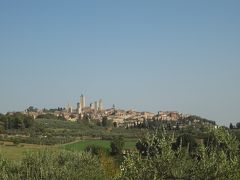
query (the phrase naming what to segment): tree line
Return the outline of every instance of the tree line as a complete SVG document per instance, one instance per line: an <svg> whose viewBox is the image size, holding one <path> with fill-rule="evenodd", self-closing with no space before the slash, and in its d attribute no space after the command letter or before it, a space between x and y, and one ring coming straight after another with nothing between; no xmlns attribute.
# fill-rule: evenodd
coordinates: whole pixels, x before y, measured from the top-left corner
<svg viewBox="0 0 240 180"><path fill-rule="evenodd" d="M34 120L35 119L31 116L26 115L21 113L7 113L6 115L0 114L0 118L1 128L2 132L5 128L5 130L12 129L20 129L31 128L33 124Z"/></svg>
<svg viewBox="0 0 240 180"><path fill-rule="evenodd" d="M230 122L229 128L232 129L240 129L240 122L237 122L236 125L234 125L231 123Z"/></svg>

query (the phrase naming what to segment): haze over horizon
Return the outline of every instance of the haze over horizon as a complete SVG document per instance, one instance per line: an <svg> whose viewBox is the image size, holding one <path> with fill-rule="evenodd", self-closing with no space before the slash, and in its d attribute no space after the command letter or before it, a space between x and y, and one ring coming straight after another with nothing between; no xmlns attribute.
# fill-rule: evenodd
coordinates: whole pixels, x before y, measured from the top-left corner
<svg viewBox="0 0 240 180"><path fill-rule="evenodd" d="M94 0L88 1L17 1L0 1L0 82L1 86L0 97L0 112L25 110L29 105L40 108L47 108L62 107L69 103L75 106L81 94L85 95L88 103L103 98L105 107L111 107L114 103L118 108L142 110L156 112L163 110L171 110L198 115L215 121L219 124L229 125L230 122L235 123L240 121L239 115L240 89L239 79L240 75L240 1L234 0L192 1L188 0L178 1L144 1L140 0L124 1L98 1Z"/></svg>

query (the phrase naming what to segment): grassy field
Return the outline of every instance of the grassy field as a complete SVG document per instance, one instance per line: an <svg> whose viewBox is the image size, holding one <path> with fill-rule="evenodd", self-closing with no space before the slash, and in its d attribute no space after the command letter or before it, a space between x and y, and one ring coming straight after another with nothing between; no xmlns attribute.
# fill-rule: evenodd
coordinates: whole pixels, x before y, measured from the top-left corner
<svg viewBox="0 0 240 180"><path fill-rule="evenodd" d="M110 148L110 142L112 141L108 140L82 140L77 142L64 145L62 145L63 148L67 150L76 151L84 151L85 148L89 145L96 145L101 147L107 150L108 149ZM123 148L127 149L130 149L135 148L136 142L136 140L127 140L125 143L125 147Z"/></svg>
<svg viewBox="0 0 240 180"><path fill-rule="evenodd" d="M23 144L15 145L11 142L4 142L4 144L1 144L0 147L0 155L10 160L15 160L17 161L22 159L26 153L41 150L39 149L44 149L44 148L56 150L61 148L64 149L74 151L80 151L78 152L84 151L85 148L89 145L97 145L107 150L110 148L110 140L82 140L80 141L63 145L59 145L51 146L43 145L27 144ZM125 149L130 149L135 148L136 140L126 140L125 145Z"/></svg>
<svg viewBox="0 0 240 180"><path fill-rule="evenodd" d="M10 160L21 160L24 156L26 153L30 152L37 151L44 148L56 148L52 146L37 145L31 144L23 144L15 145L11 142L4 142L4 144L1 144L0 147L0 155L1 155L6 158Z"/></svg>

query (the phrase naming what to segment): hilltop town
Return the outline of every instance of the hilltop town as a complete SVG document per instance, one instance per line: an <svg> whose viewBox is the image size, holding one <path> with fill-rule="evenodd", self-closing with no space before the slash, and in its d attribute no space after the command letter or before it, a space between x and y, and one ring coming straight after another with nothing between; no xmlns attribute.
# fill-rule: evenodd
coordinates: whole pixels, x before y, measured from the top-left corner
<svg viewBox="0 0 240 180"><path fill-rule="evenodd" d="M187 114L180 113L176 111L160 111L156 113L151 112L143 111L142 112L130 109L131 110L117 109L114 104L111 108L104 108L103 99L101 99L92 103L89 103L89 106L86 105L86 97L83 95L81 95L79 100L76 104L75 108L69 104L64 108L48 109L39 109L32 107L30 107L21 113L27 114L36 118L42 117L45 115L52 115L56 117L64 119L68 121L80 121L84 118L86 118L90 121L93 120L97 122L102 123L103 118L107 118L107 119L112 121L113 124L117 127L127 127L136 126L144 123L145 124L150 121L165 123L167 124L171 122L175 125L175 129L177 125L184 127L185 125L189 125L193 123L199 123L202 119L202 123L215 125L215 122L200 118L200 117Z"/></svg>

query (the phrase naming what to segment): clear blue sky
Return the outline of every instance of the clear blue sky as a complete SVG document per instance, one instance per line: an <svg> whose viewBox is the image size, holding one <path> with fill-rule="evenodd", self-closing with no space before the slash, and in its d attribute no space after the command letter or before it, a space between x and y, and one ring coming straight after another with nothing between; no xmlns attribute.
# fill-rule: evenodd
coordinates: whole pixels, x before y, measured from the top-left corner
<svg viewBox="0 0 240 180"><path fill-rule="evenodd" d="M240 0L203 0L199 1L191 0L153 0L149 1L143 0L100 1L96 0L80 1L58 0L54 1L44 0L39 1L25 0L21 1L17 0L6 1L2 0L0 4L0 112L15 111L22 110L31 105L39 108L65 106L68 102L75 105L82 93L87 97L87 103L99 98L103 98L105 106L109 107L113 104L120 108L132 108L156 112L160 110L175 110L186 113L196 114L216 121L220 124L234 123L240 121L240 93Z"/></svg>

